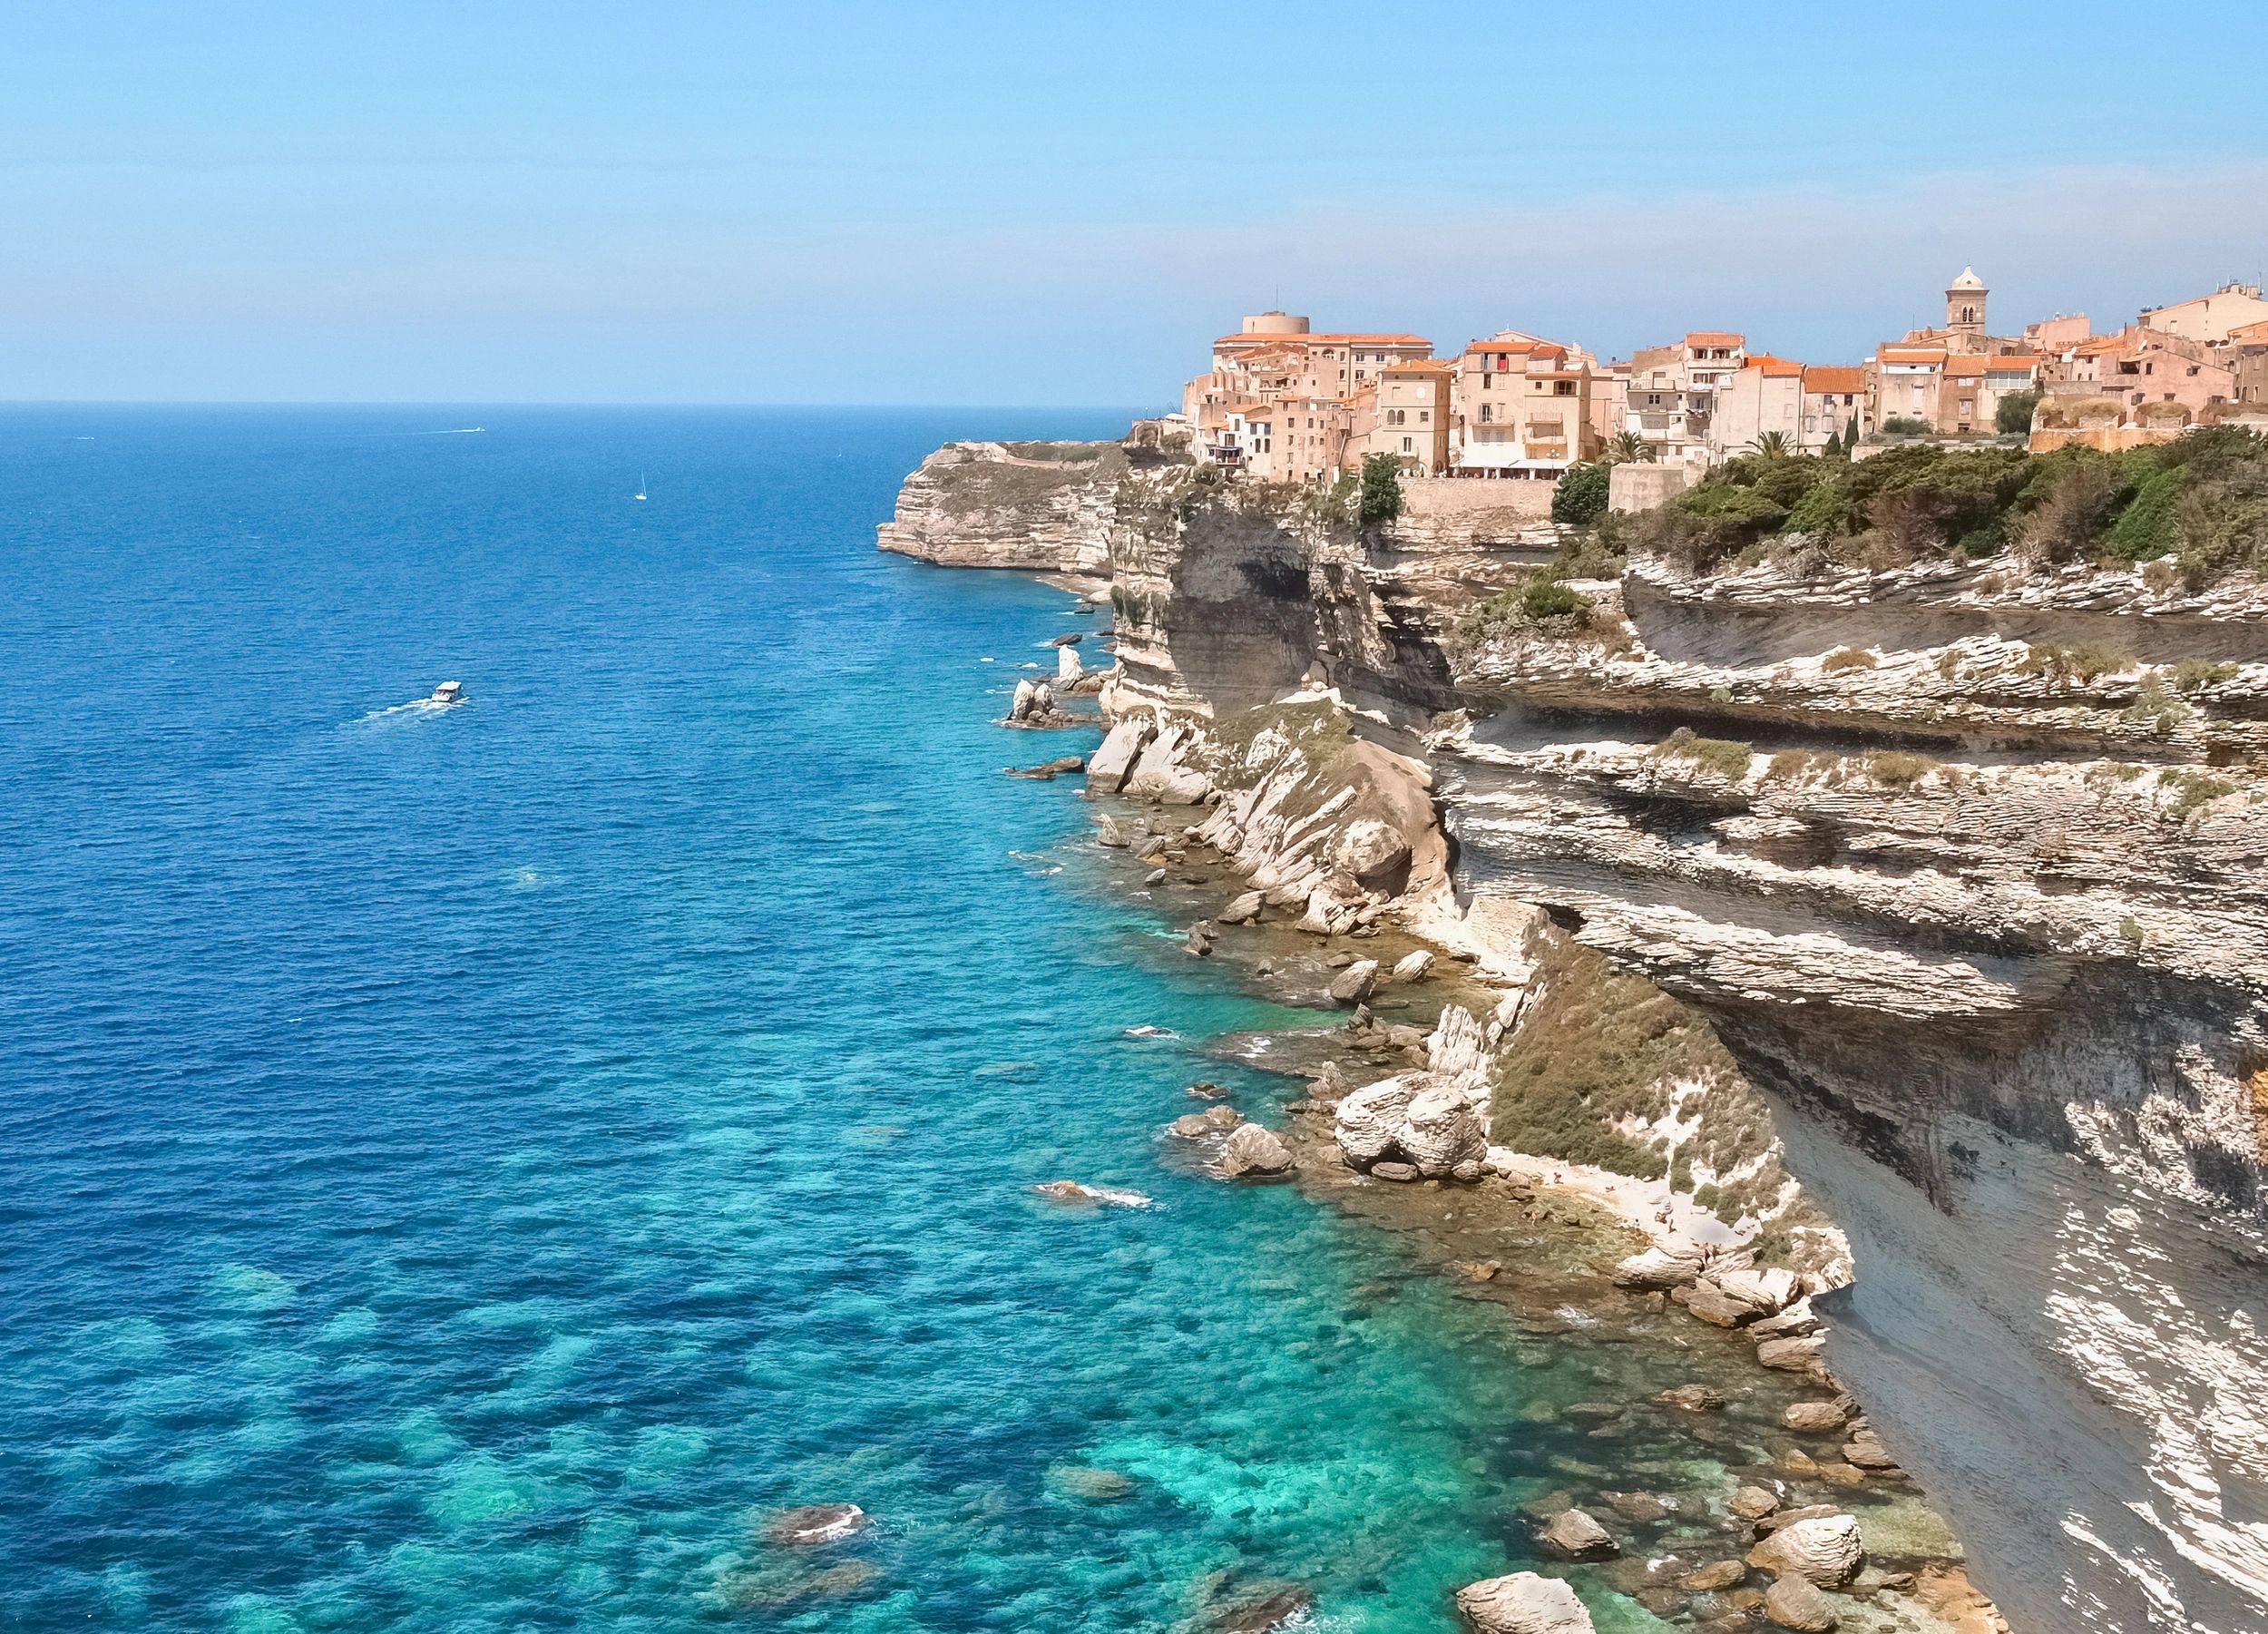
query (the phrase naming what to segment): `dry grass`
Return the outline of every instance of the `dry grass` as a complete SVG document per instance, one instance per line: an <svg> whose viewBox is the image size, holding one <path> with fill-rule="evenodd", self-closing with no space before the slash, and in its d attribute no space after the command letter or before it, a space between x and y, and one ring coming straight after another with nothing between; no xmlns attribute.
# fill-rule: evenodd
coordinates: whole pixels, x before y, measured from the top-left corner
<svg viewBox="0 0 2268 1634"><path fill-rule="evenodd" d="M1746 778L1754 750L1747 742L1699 737L1687 728L1679 728L1649 752L1655 758L1684 760L1698 764L1734 782Z"/></svg>
<svg viewBox="0 0 2268 1634"><path fill-rule="evenodd" d="M1876 668L1879 662L1877 655L1868 651L1846 646L1829 652L1821 661L1822 672L1833 673L1853 670Z"/></svg>

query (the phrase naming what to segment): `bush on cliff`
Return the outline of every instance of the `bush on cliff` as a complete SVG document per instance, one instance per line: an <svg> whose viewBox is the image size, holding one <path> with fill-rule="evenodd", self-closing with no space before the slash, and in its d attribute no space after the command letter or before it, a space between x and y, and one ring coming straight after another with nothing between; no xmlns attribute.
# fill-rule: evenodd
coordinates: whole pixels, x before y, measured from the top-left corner
<svg viewBox="0 0 2268 1634"><path fill-rule="evenodd" d="M1611 469L1605 462L1573 465L1562 474L1555 485L1551 504L1551 518L1555 522L1578 525L1595 524L1608 511Z"/></svg>
<svg viewBox="0 0 2268 1634"><path fill-rule="evenodd" d="M1709 572L1736 555L1744 565L1800 534L1806 561L1882 570L1934 559L1970 560L2009 550L2040 566L2094 561L2114 565L2175 556L2180 578L2195 590L2238 569L2268 572L2268 443L2243 427L2193 430L2175 442L2111 454L2075 446L2038 455L2004 445L1951 449L1921 443L1894 445L1862 461L1744 455L1712 470L1700 485L1631 522L1628 542L1637 553L1665 559L1689 572ZM2175 571L2160 568L2152 588L2170 586Z"/></svg>
<svg viewBox="0 0 2268 1634"><path fill-rule="evenodd" d="M1379 526L1396 519L1401 514L1403 502L1398 462L1393 455L1381 453L1366 456L1362 465L1358 505L1358 521L1363 527Z"/></svg>

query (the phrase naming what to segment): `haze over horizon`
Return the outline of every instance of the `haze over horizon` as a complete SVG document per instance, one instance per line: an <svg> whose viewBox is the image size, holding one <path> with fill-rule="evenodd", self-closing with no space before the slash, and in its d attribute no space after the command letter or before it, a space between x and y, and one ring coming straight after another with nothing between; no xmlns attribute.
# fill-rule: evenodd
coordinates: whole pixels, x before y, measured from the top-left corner
<svg viewBox="0 0 2268 1634"><path fill-rule="evenodd" d="M1947 279L1971 263L1991 286L1995 328L2077 309L2103 325L2268 267L2268 103L2225 83L2228 64L2268 60L2268 9L2214 4L2151 32L2106 4L1778 10L1622 5L1607 38L1594 15L1458 12L1382 20L1358 7L1157 8L1137 22L1014 3L964 15L871 1L812 11L676 3L625 19L596 5L406 6L321 17L271 5L53 10L15 20L14 93L0 112L0 400L1163 404L1238 314L1280 304L1327 328L1413 329L1443 348L1511 326L1619 355L1698 326L1743 329L1758 347L1817 362L1851 361L1934 311Z"/></svg>

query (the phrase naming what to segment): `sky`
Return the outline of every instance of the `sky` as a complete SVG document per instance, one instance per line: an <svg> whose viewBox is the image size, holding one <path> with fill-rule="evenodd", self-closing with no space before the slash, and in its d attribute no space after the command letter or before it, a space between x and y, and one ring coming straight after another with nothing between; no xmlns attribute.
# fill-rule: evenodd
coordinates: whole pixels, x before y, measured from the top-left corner
<svg viewBox="0 0 2268 1634"><path fill-rule="evenodd" d="M1418 331L1446 351L1509 326L1620 355L1696 328L1733 328L1781 356L1844 362L1941 311L1943 287L1969 263L1990 284L1993 329L2076 309L2111 328L2140 308L2268 270L2268 4L2106 4L1532 5L973 5L390 0L385 5L74 2L9 8L0 33L0 400L1167 405L1238 315L1280 304L1324 328Z"/></svg>

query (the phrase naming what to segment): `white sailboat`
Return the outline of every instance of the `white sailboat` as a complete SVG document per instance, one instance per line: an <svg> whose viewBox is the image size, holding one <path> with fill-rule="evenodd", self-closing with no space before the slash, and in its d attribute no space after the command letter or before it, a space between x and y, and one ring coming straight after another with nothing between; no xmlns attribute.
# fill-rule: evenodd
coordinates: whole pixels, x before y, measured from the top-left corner
<svg viewBox="0 0 2268 1634"><path fill-rule="evenodd" d="M639 487L633 497L638 501L647 501L646 483L644 475L641 469Z"/></svg>

